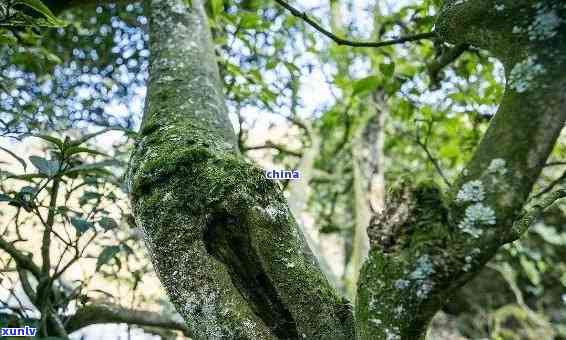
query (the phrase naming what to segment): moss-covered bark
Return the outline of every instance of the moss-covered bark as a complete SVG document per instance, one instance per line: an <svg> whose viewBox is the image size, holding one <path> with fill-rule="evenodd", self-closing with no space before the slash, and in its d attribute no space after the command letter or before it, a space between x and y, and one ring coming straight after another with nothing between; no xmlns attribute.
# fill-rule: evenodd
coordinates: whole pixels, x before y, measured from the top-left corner
<svg viewBox="0 0 566 340"><path fill-rule="evenodd" d="M171 299L196 337L204 339L342 339L354 336L349 306L337 296L320 270L290 212L278 186L264 177L262 171L240 156L224 103L212 43L200 1L166 0L146 0L150 19L150 79L143 125L131 162L128 176L133 208L138 224L143 228L154 265ZM430 320L453 291L472 277L501 245L517 238L521 231L514 227L532 187L566 119L566 71L566 6L560 1L446 0L437 22L439 39L456 44L472 44L490 51L505 64L507 77L506 95L475 155L451 192L443 193L432 184L405 184L391 193L386 209L369 229L372 249L360 275L356 308L356 339L421 339Z"/></svg>
<svg viewBox="0 0 566 340"><path fill-rule="evenodd" d="M362 269L358 291L356 310L357 339L422 339L430 320L454 290L470 279L495 253L500 246L519 237L522 230L516 230L525 202L566 120L566 4L562 1L451 0L445 2L436 26L440 39L455 44L471 44L491 52L504 63L507 79L505 96L474 156L456 183L452 192L443 194L432 186L406 184L391 194L387 208L369 231L372 247L369 259Z"/></svg>
<svg viewBox="0 0 566 340"><path fill-rule="evenodd" d="M128 176L132 204L137 224L143 229L154 266L171 299L197 339L343 339L352 335L353 329L350 309L331 288L311 254L277 184L265 178L262 170L247 161L238 153L236 139L227 115L210 35L201 1L167 0L147 0L150 22L150 78L142 129L132 157Z"/></svg>

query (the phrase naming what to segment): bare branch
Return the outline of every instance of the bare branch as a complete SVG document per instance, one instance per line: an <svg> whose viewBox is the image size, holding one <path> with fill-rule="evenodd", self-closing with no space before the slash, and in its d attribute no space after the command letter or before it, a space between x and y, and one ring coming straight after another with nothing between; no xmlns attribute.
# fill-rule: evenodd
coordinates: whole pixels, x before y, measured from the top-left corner
<svg viewBox="0 0 566 340"><path fill-rule="evenodd" d="M566 197L566 188L562 188L547 195L541 199L536 202L533 206L522 215L520 219L516 221L513 225L513 233L516 238L519 238L523 233L527 231L530 226L541 216L541 214L557 201L565 197Z"/></svg>
<svg viewBox="0 0 566 340"><path fill-rule="evenodd" d="M544 188L539 192L535 194L535 195L531 198L536 199L544 195L553 190L556 186L560 184L566 180L566 171L564 171L561 175L550 183Z"/></svg>
<svg viewBox="0 0 566 340"><path fill-rule="evenodd" d="M41 271L39 267L33 262L31 258L18 249L13 245L4 239L0 237L0 248L9 254L16 262L19 267L24 268L30 271L36 278L40 278Z"/></svg>
<svg viewBox="0 0 566 340"><path fill-rule="evenodd" d="M66 330L70 333L90 325L105 323L123 323L144 326L150 326L176 330L183 332L186 336L190 336L190 331L184 322L173 319L156 312L136 310L130 309L115 305L105 304L93 304L81 308L72 316L68 320L65 325Z"/></svg>
<svg viewBox="0 0 566 340"><path fill-rule="evenodd" d="M558 161L554 162L547 162L545 165L545 167L562 166L566 165L566 162L562 161Z"/></svg>
<svg viewBox="0 0 566 340"><path fill-rule="evenodd" d="M263 145L249 146L243 146L241 151L245 152L251 150L270 149L274 149L282 153L288 154L297 157L301 157L302 153L298 151L291 150L281 145L273 143L272 141L265 141L267 142Z"/></svg>
<svg viewBox="0 0 566 340"><path fill-rule="evenodd" d="M343 45L355 47L382 47L414 41L426 39L433 40L436 38L436 33L432 32L422 33L390 40L370 42L372 41L354 41L342 38L334 34L320 25L306 14L306 12L301 11L282 0L276 0L277 3L289 11L293 15L299 18L318 31L331 39L339 45Z"/></svg>
<svg viewBox="0 0 566 340"><path fill-rule="evenodd" d="M419 130L417 124L417 129L415 141L418 146L422 148L430 162L432 163L435 169L445 184L449 187L451 187L451 184L445 175L440 165L438 160L433 156L428 147L428 141L432 132L432 127L433 121L421 120L427 124L427 134L423 143L422 139L421 141Z"/></svg>
<svg viewBox="0 0 566 340"><path fill-rule="evenodd" d="M427 65L428 72L431 82L431 88L438 88L440 80L441 80L439 76L441 71L447 66L452 63L461 56L464 52L468 50L469 46L468 44L461 44L455 46L451 48L445 48L440 56L431 63Z"/></svg>

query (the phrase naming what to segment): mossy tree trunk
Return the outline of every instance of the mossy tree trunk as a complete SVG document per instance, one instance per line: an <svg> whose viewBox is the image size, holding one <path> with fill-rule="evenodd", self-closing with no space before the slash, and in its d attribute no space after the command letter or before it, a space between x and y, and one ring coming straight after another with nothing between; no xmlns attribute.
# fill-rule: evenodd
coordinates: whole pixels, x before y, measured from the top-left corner
<svg viewBox="0 0 566 340"><path fill-rule="evenodd" d="M386 209L369 231L372 248L369 259L362 268L356 306L356 333L358 339L422 339L430 320L454 290L471 279L502 245L517 239L528 225L523 211L526 200L566 120L566 24L566 4L562 1L517 1L455 0L445 2L436 24L436 29L440 39L455 44L470 44L489 51L503 63L506 71L506 91L499 108L473 157L456 183L452 192L442 193L433 185L403 186L389 197ZM532 212L536 213L544 206L535 206Z"/></svg>
<svg viewBox="0 0 566 340"><path fill-rule="evenodd" d="M263 171L240 156L224 102L207 20L200 0L192 0L190 6L185 0L147 1L150 23L150 75L147 100L141 133L131 160L129 178L133 209L138 225L143 228L154 266L171 299L197 338L208 339L288 339L307 338L346 339L354 333L349 305L341 300L329 284L309 250L277 184L265 178Z"/></svg>
<svg viewBox="0 0 566 340"><path fill-rule="evenodd" d="M446 1L437 21L438 39L455 44L471 44L490 51L505 64L508 88L501 105L477 151L451 192L443 193L433 185L415 185L408 183L390 196L385 211L369 229L371 249L360 275L355 311L355 327L349 305L340 299L328 283L307 246L278 186L264 177L262 171L241 157L225 106L210 35L200 0L146 0L150 21L150 76L147 100L141 133L131 160L129 176L132 204L138 225L143 228L154 266L171 299L197 339L338 339L353 338L362 339L422 339L430 320L452 292L471 278L502 245L519 237L523 229L522 208L566 120L566 7L562 1L494 0Z"/></svg>

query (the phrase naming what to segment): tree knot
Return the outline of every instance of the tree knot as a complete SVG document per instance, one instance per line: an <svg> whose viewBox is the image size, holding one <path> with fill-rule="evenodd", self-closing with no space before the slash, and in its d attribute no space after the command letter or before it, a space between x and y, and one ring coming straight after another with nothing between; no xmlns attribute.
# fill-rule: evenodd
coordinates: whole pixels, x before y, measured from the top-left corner
<svg viewBox="0 0 566 340"><path fill-rule="evenodd" d="M445 226L447 219L447 211L443 202L441 192L435 184L431 183L422 183L418 185L410 185L405 182L399 186L392 188L386 196L385 208L379 213L373 216L368 227L368 234L372 248L376 247L381 249L385 253L392 253L412 243L411 240L414 236L424 233L438 225Z"/></svg>

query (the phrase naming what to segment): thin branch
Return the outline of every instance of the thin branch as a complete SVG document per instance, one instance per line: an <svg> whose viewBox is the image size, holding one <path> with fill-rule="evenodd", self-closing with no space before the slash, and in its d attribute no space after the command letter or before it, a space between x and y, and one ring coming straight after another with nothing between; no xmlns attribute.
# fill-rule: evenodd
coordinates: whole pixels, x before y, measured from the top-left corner
<svg viewBox="0 0 566 340"><path fill-rule="evenodd" d="M55 220L56 206L60 180L58 177L55 177L52 184L50 196L49 201L49 207L48 216L46 221L44 225L44 229L42 241L41 251L43 263L42 266L42 275L47 276L49 275L49 271L51 267L50 254L51 234Z"/></svg>
<svg viewBox="0 0 566 340"><path fill-rule="evenodd" d="M29 299L31 301L35 301L36 297L34 289L33 289L28 277L27 274L26 270L18 265L17 268L18 277L19 277L22 288Z"/></svg>
<svg viewBox="0 0 566 340"><path fill-rule="evenodd" d="M15 261L17 265L28 270L37 278L39 278L41 273L41 269L32 261L31 257L26 255L19 250L10 243L0 237L0 248L9 254Z"/></svg>
<svg viewBox="0 0 566 340"><path fill-rule="evenodd" d="M561 199L566 197L566 188L562 188L547 195L533 204L531 208L522 215L521 218L514 222L512 229L513 229L513 235L517 240L541 215L541 214L557 201Z"/></svg>
<svg viewBox="0 0 566 340"><path fill-rule="evenodd" d="M151 326L180 331L190 337L190 331L183 321L174 320L170 317L165 316L159 313L148 311L143 311L130 309L119 306L107 304L93 304L78 309L76 313L70 317L65 326L66 330L70 333L90 325L104 323L123 323L144 326Z"/></svg>
<svg viewBox="0 0 566 340"><path fill-rule="evenodd" d="M444 182L448 187L452 186L448 179L445 175L440 165L438 160L433 156L428 147L428 143L430 136L432 132L432 121L422 120L418 121L424 121L427 125L427 135L424 142L421 140L419 132L418 125L417 126L416 136L415 141L418 146L422 148L430 162L432 163L435 169Z"/></svg>
<svg viewBox="0 0 566 340"><path fill-rule="evenodd" d="M370 42L372 41L353 41L342 38L336 35L324 28L311 18L304 12L292 6L284 0L274 0L280 5L289 11L293 15L301 19L316 30L333 40L333 41L339 45L343 45L355 47L382 47L414 41L426 39L433 40L437 36L435 32L422 33L390 40Z"/></svg>
<svg viewBox="0 0 566 340"><path fill-rule="evenodd" d="M562 166L566 165L566 162L564 161L558 161L554 162L549 162L545 164L545 167Z"/></svg>
<svg viewBox="0 0 566 340"><path fill-rule="evenodd" d="M559 177L554 180L547 186L539 192L532 196L533 199L536 199L546 194L552 190L558 185L564 181L566 180L566 171L564 171Z"/></svg>
<svg viewBox="0 0 566 340"><path fill-rule="evenodd" d="M270 141L265 141L267 142L263 145L249 146L243 146L241 151L245 152L251 150L270 149L274 149L282 153L288 154L297 157L301 157L302 153L301 152L288 149L281 145L277 144L274 143Z"/></svg>
<svg viewBox="0 0 566 340"><path fill-rule="evenodd" d="M433 156L428 148L428 146L421 142L422 141L417 140L417 145L418 145L422 148L430 162L432 163L435 169L445 184L449 187L451 187L451 183L448 180L439 164L438 160Z"/></svg>
<svg viewBox="0 0 566 340"><path fill-rule="evenodd" d="M431 83L431 88L435 89L439 87L440 80L441 80L439 76L441 71L447 66L452 63L458 58L466 51L470 48L468 44L460 44L451 48L447 48L443 50L442 54L432 62L426 66L427 68Z"/></svg>

